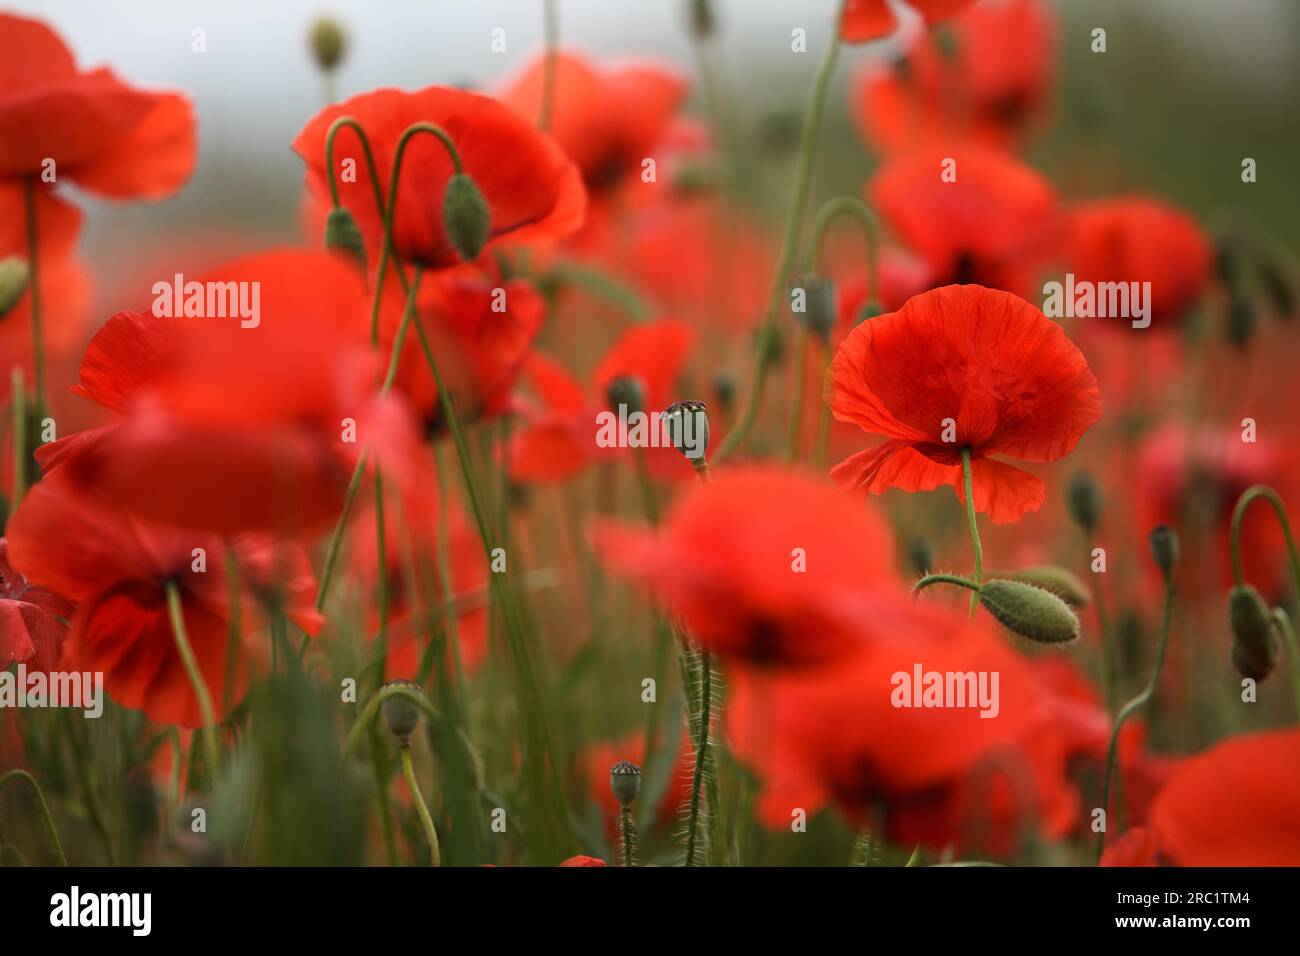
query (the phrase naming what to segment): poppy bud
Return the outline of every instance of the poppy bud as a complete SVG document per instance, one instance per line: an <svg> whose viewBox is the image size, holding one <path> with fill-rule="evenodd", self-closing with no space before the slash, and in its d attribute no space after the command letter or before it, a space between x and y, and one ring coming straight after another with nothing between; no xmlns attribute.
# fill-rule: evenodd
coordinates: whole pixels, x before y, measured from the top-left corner
<svg viewBox="0 0 1300 956"><path fill-rule="evenodd" d="M628 413L644 411L645 401L645 392L644 387L640 379L634 376L620 376L611 381L606 390L606 397L612 408L616 410L621 406L626 406Z"/></svg>
<svg viewBox="0 0 1300 956"><path fill-rule="evenodd" d="M324 242L327 249L341 252L357 261L363 270L366 268L366 255L363 237L354 217L345 207L339 206L331 209L327 217Z"/></svg>
<svg viewBox="0 0 1300 956"><path fill-rule="evenodd" d="M1167 578L1172 576L1173 569L1178 560L1179 554L1179 543L1176 531L1165 525L1159 525L1149 534L1149 542L1153 559Z"/></svg>
<svg viewBox="0 0 1300 956"><path fill-rule="evenodd" d="M1001 623L1012 632L1038 643L1051 644L1064 643L1079 637L1080 627L1077 616L1060 597L1044 589L1018 581L995 579L987 582L980 590L980 603Z"/></svg>
<svg viewBox="0 0 1300 956"><path fill-rule="evenodd" d="M9 256L0 261L0 318L2 318L14 308L26 292L30 278L30 274L26 261L18 256Z"/></svg>
<svg viewBox="0 0 1300 956"><path fill-rule="evenodd" d="M1256 315L1253 303L1248 297L1234 292L1229 297L1225 335L1230 344L1240 349L1248 344L1253 334L1256 323Z"/></svg>
<svg viewBox="0 0 1300 956"><path fill-rule="evenodd" d="M713 35L715 27L715 20L711 0L690 0L690 23L692 32L698 39L706 39Z"/></svg>
<svg viewBox="0 0 1300 956"><path fill-rule="evenodd" d="M1040 565L1005 573L1001 572L990 572L989 578L1017 581L1037 587L1056 595L1073 608L1083 607L1089 603L1091 595L1086 585L1072 572L1065 568L1053 565Z"/></svg>
<svg viewBox="0 0 1300 956"><path fill-rule="evenodd" d="M728 413L734 402L736 385L734 375L726 369L721 369L714 373L711 379L711 384L713 395L724 415Z"/></svg>
<svg viewBox="0 0 1300 956"><path fill-rule="evenodd" d="M702 461L706 454L709 441L709 425L705 402L687 400L674 403L660 413L661 421L667 425L669 436L673 446L683 453L685 457L693 461Z"/></svg>
<svg viewBox="0 0 1300 956"><path fill-rule="evenodd" d="M855 326L883 314L884 309L880 302L873 298L867 298L859 308L855 317L854 324Z"/></svg>
<svg viewBox="0 0 1300 956"><path fill-rule="evenodd" d="M829 343L830 335L836 320L835 286L832 280L828 277L818 274L809 274L800 279L796 285L804 292L804 311L795 313L796 320L801 322L808 330L824 343Z"/></svg>
<svg viewBox="0 0 1300 956"><path fill-rule="evenodd" d="M473 179L463 173L456 173L448 181L443 200L443 223L448 239L464 261L475 261L488 240L490 228L490 214L485 198Z"/></svg>
<svg viewBox="0 0 1300 956"><path fill-rule="evenodd" d="M639 792L641 784L642 771L640 767L630 761L622 760L613 765L610 770L610 780L611 790L615 798L622 807L627 807L635 800Z"/></svg>
<svg viewBox="0 0 1300 956"><path fill-rule="evenodd" d="M1096 531L1101 507L1099 490L1091 474L1085 471L1079 471L1072 476L1067 487L1067 506L1072 520L1082 529L1090 535Z"/></svg>
<svg viewBox="0 0 1300 956"><path fill-rule="evenodd" d="M933 563L933 556L930 542L925 537L917 536L911 539L908 549L908 560L914 571L923 576L929 574Z"/></svg>
<svg viewBox="0 0 1300 956"><path fill-rule="evenodd" d="M408 746L413 732L418 724L421 708L407 695L394 695L385 699L382 705L382 711L385 722L401 746ZM412 681L397 680L386 683L383 687L404 686L423 696L423 689Z"/></svg>
<svg viewBox="0 0 1300 956"><path fill-rule="evenodd" d="M1229 621L1233 639L1230 655L1232 663L1243 677L1261 680L1270 674L1276 663L1279 650L1279 640L1269 609L1256 589L1248 585L1233 587L1229 600Z"/></svg>
<svg viewBox="0 0 1300 956"><path fill-rule="evenodd" d="M327 17L321 17L314 22L309 32L309 46L314 59L319 67L326 72L332 71L342 60L346 52L346 35L341 25L336 21Z"/></svg>

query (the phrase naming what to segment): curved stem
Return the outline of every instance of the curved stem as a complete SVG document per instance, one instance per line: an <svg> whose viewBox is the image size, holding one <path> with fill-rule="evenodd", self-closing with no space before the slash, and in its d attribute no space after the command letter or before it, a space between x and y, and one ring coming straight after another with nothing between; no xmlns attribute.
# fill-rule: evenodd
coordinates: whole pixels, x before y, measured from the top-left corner
<svg viewBox="0 0 1300 956"><path fill-rule="evenodd" d="M21 780L26 782L35 794L50 841L55 850L60 866L67 867L68 863L48 806L42 790L35 778L27 770L15 769L0 775L0 791L3 791L5 785L11 780Z"/></svg>
<svg viewBox="0 0 1300 956"><path fill-rule="evenodd" d="M928 574L920 579L912 588L913 595L936 583L945 583L967 588L973 591L977 597L980 590L980 585L959 576L947 574Z"/></svg>
<svg viewBox="0 0 1300 956"><path fill-rule="evenodd" d="M1231 522L1230 544L1232 565L1234 580L1237 585L1242 585L1244 581L1240 539L1245 514L1249 504L1258 498L1264 498L1273 508L1281 525L1286 543L1293 576L1297 590L1297 596L1300 596L1300 557L1283 502L1274 489L1266 485L1258 484L1250 487L1240 496L1234 509Z"/></svg>
<svg viewBox="0 0 1300 956"><path fill-rule="evenodd" d="M23 191L29 275L30 307L33 343L34 389L34 405L38 418L44 413L45 380L41 290L39 267L39 250L37 196L37 178L29 175L23 182Z"/></svg>
<svg viewBox="0 0 1300 956"><path fill-rule="evenodd" d="M400 747L400 759L404 776L431 851L430 867L440 867L440 855L438 837L431 817L416 778L410 754L410 745Z"/></svg>
<svg viewBox="0 0 1300 956"><path fill-rule="evenodd" d="M879 273L880 229L874 213L863 200L850 196L836 196L824 203L816 215L812 228L812 254L810 264L811 271L819 272L825 243L830 227L837 218L847 216L858 222L862 229L867 249L868 282L869 296L877 300L880 296Z"/></svg>
<svg viewBox="0 0 1300 956"><path fill-rule="evenodd" d="M1130 716L1148 703L1153 698L1163 665L1171 627L1172 609L1175 590L1171 574L1166 577L1165 597L1160 640L1152 674L1144 690L1124 706L1116 717L1108 743L1101 807L1104 811L1107 829L1109 828L1109 802L1119 734L1123 725ZM1106 829L1097 835L1096 860L1100 861L1105 842Z"/></svg>
<svg viewBox="0 0 1300 956"><path fill-rule="evenodd" d="M215 782L219 769L219 752L216 735L217 719L206 682L200 669L187 636L179 587L175 581L168 581L165 587L166 600L175 644L190 683L198 701L201 717L203 722L202 733L205 760L209 777Z"/></svg>
<svg viewBox="0 0 1300 956"><path fill-rule="evenodd" d="M690 799L685 866L694 866L699 826L701 791L708 753L710 724L711 720L712 668L710 651L704 649L701 656L701 691L698 720L694 771Z"/></svg>
<svg viewBox="0 0 1300 956"><path fill-rule="evenodd" d="M803 124L794 177L792 200L784 237L760 332L754 381L741 414L719 449L714 462L724 462L743 442L754 425L762 399L774 344L777 319L787 277L794 265L806 207L817 138L820 131L828 90L838 56L840 43L837 25L816 74ZM839 23L839 7L843 5L838 3L835 24Z"/></svg>
<svg viewBox="0 0 1300 956"><path fill-rule="evenodd" d="M340 764L344 763L358 744L362 736L374 720L384 701L391 697L402 696L415 703L430 720L439 720L440 716L422 693L407 683L395 683L381 687L369 700L349 732L340 756Z"/></svg>
<svg viewBox="0 0 1300 956"><path fill-rule="evenodd" d="M369 139L358 121L350 116L344 116L334 121L327 133L325 149L326 166L329 176L329 184L332 205L337 209L341 204L339 188L335 177L333 160L335 140L339 131L345 127L353 130L360 140L378 210L382 213L384 206L382 190Z"/></svg>
<svg viewBox="0 0 1300 956"><path fill-rule="evenodd" d="M974 582L977 588L982 584L982 572L983 558L973 498L973 489L970 453L969 448L963 448L962 453L962 460L965 506L974 559ZM973 617L978 599L978 593L972 595L968 615Z"/></svg>

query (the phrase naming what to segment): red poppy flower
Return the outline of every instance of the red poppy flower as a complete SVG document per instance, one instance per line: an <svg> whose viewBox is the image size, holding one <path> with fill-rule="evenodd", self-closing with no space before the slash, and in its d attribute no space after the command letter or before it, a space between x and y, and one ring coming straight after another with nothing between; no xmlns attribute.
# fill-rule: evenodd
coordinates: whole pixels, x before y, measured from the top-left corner
<svg viewBox="0 0 1300 956"><path fill-rule="evenodd" d="M652 63L602 67L572 52L560 52L554 57L553 104L548 131L564 152L577 164L589 189L595 192L610 189L629 176L640 173L642 163L665 136L688 93L687 80L676 70ZM543 55L531 62L501 94L502 101L519 112L528 123L536 123L541 114L546 85L547 57Z"/></svg>
<svg viewBox="0 0 1300 956"><path fill-rule="evenodd" d="M1055 43L1055 15L1042 0L1013 0L976 5L963 10L950 24L942 41L933 33L922 35L904 59L895 63L866 63L855 79L853 93L854 117L863 136L876 148L885 152L939 143L957 137L966 137L1001 145L1014 144L1040 119L1049 99Z"/></svg>
<svg viewBox="0 0 1300 956"><path fill-rule="evenodd" d="M1042 480L988 456L999 453L1027 461L1050 462L1067 455L1101 414L1098 387L1080 351L1037 308L1008 293L975 286L949 286L914 297L901 309L860 324L843 343L826 374L825 397L836 418L888 438L883 444L848 458L833 469L832 475L842 483L877 494L890 487L915 492L951 484L964 502L962 449L970 450L975 508L999 523L1011 522L1038 508L1045 496Z"/></svg>
<svg viewBox="0 0 1300 956"><path fill-rule="evenodd" d="M5 14L0 15L0 150L0 177L35 177L39 180L48 159L55 160L54 174L73 181L86 190L113 198L160 198L173 192L185 182L194 164L195 148L194 121L188 101L178 94L148 92L128 86L107 69L78 72L72 54L55 33L40 22Z"/></svg>
<svg viewBox="0 0 1300 956"><path fill-rule="evenodd" d="M44 588L34 586L9 562L7 540L0 537L0 669L8 668L12 663L27 663L30 670L50 671L56 668L59 662L62 644L67 632L66 619L72 615L72 605L62 597Z"/></svg>
<svg viewBox="0 0 1300 956"><path fill-rule="evenodd" d="M841 14L840 31L841 39L847 43L862 43L889 35L896 27L896 20L887 0L846 0ZM955 15L975 0L907 0L908 5L922 15L927 23L933 23Z"/></svg>
<svg viewBox="0 0 1300 956"><path fill-rule="evenodd" d="M692 329L679 321L666 319L629 328L607 352L593 374L590 390L585 390L565 369L536 353L528 358L525 372L543 407L525 409L526 426L513 436L507 459L511 477L519 481L563 481L578 473L605 451L597 442L599 412L611 410L608 387L618 379L635 379L644 391L644 408L653 424L657 424L656 413L675 401L674 384L695 337ZM650 452L663 451L682 463L682 454L674 449L646 449Z"/></svg>
<svg viewBox="0 0 1300 956"><path fill-rule="evenodd" d="M866 823L873 805L884 805L886 835L901 844L949 845L1003 855L1014 850L1014 837L1033 822L1060 837L1076 819L1077 799L1065 784L1063 754L1029 664L985 628L943 608L904 600L891 602L886 610L896 639L865 644L831 668L766 675L739 669L732 677L725 723L729 742L737 757L754 768L763 783L756 810L761 821L771 828L787 828L796 809L812 815L831 802L855 825ZM985 674L985 699L991 701L992 675L997 674L997 717L984 718L977 698L955 707L956 698L939 700L949 706L923 706L926 674Z"/></svg>
<svg viewBox="0 0 1300 956"><path fill-rule="evenodd" d="M1181 866L1223 867L1246 866L1300 866L1300 731L1289 728L1242 735L1222 742L1183 763L1156 796L1147 828L1130 831L1108 847L1101 864L1122 866L1171 864Z"/></svg>
<svg viewBox="0 0 1300 956"><path fill-rule="evenodd" d="M608 522L595 527L594 542L604 564L618 573L644 584L680 614L693 640L717 652L758 664L811 664L831 661L851 651L875 631L888 636L888 628L878 615L871 591L896 585L890 566L893 546L887 526L837 489L809 475L765 466L750 466L721 473L706 486L695 488L678 500L658 531Z"/></svg>
<svg viewBox="0 0 1300 956"><path fill-rule="evenodd" d="M404 476L416 435L408 410L397 395L377 396L382 361L368 347L368 305L362 280L350 263L324 252L278 251L245 258L198 280L205 289L238 287L246 304L258 297L258 324L246 328L239 315L169 318L143 313L120 313L96 335L83 362L79 392L124 415L119 424L45 445L39 456L44 467L68 464L79 483L143 518L212 532L312 530L335 520L359 451L369 447L395 477Z"/></svg>
<svg viewBox="0 0 1300 956"><path fill-rule="evenodd" d="M226 697L230 587L225 575L224 544L220 538L144 523L76 489L60 468L32 487L9 523L8 546L12 565L35 585L48 588L77 604L65 650L70 668L104 673L105 689L119 704L144 711L152 720L192 727L201 725L201 712L175 645L165 598L165 584L174 580L181 591L186 633L220 718ZM316 584L301 550L271 547L265 540L240 537L231 542L240 563L241 613L245 637L264 623L254 596L279 592L292 622L314 634L322 619L312 609ZM248 649L239 645L229 697L237 703L248 685ZM197 549L202 549L204 570L196 571Z"/></svg>
<svg viewBox="0 0 1300 956"><path fill-rule="evenodd" d="M1180 321L1205 290L1212 264L1211 244L1200 226L1186 214L1154 198L1140 196L1100 200L1077 205L1068 214L1068 262L1077 282L1104 283L1150 282L1150 318L1153 328L1167 327ZM1129 323L1103 322L1099 323L1128 328Z"/></svg>
<svg viewBox="0 0 1300 956"><path fill-rule="evenodd" d="M430 87L416 92L382 89L354 97L320 111L294 139L293 148L306 164L306 182L312 199L323 206L330 201L330 175L339 180L338 171L325 168L325 136L335 120L348 115L358 121L368 136L382 188L387 190L400 137L413 123L434 123L443 129L456 145L466 174L474 180L490 208L488 244L538 242L563 238L582 226L587 199L578 169L549 138L505 105L479 94L442 87ZM461 258L445 234L442 216L443 193L454 169L446 149L433 135L421 134L410 140L404 154L393 229L395 249L402 259L434 268L456 265ZM374 261L378 258L382 228L360 142L355 132L346 127L336 137L334 163L350 157L358 164L355 180L338 182L342 204L355 216Z"/></svg>
<svg viewBox="0 0 1300 956"><path fill-rule="evenodd" d="M875 174L867 187L873 205L906 245L926 260L941 284L972 282L1013 291L1025 291L1034 275L1038 260L1050 252L1056 217L1056 195L1050 183L1037 172L1003 151L972 143L944 149L921 149L891 156Z"/></svg>
<svg viewBox="0 0 1300 956"><path fill-rule="evenodd" d="M561 867L606 867L607 865L602 859L584 855L578 855L569 858L557 865Z"/></svg>

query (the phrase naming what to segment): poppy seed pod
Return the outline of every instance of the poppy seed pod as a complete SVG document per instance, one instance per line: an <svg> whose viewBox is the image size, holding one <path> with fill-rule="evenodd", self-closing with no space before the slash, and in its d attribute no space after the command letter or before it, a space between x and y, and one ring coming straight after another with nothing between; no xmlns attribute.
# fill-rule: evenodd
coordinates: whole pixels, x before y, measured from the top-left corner
<svg viewBox="0 0 1300 956"><path fill-rule="evenodd" d="M338 66L346 52L347 41L345 32L339 22L327 17L321 17L314 22L309 32L309 46L314 60L323 71L329 72Z"/></svg>
<svg viewBox="0 0 1300 956"><path fill-rule="evenodd" d="M809 274L798 280L795 286L804 292L804 311L794 313L796 318L813 334L824 343L828 343L836 321L835 283L828 277L818 274Z"/></svg>
<svg viewBox="0 0 1300 956"><path fill-rule="evenodd" d="M685 457L693 461L703 459L707 451L709 440L709 425L705 402L688 400L674 403L660 413L661 420L667 428L671 445L682 452Z"/></svg>
<svg viewBox="0 0 1300 956"><path fill-rule="evenodd" d="M485 198L474 180L464 173L456 173L448 180L444 194L442 211L444 227L447 237L464 262L474 261L482 251L490 234L490 214Z"/></svg>
<svg viewBox="0 0 1300 956"><path fill-rule="evenodd" d="M628 413L644 411L645 401L645 389L641 380L634 376L619 376L610 382L606 390L606 397L612 408L616 410L622 406L626 406Z"/></svg>
<svg viewBox="0 0 1300 956"><path fill-rule="evenodd" d="M389 729L403 747L409 745L410 738L418 723L420 715L420 706L407 695L393 695L384 700L382 707L383 717ZM383 687L403 686L422 696L424 690L412 681L399 680L386 683Z"/></svg>
<svg viewBox="0 0 1300 956"><path fill-rule="evenodd" d="M627 807L635 800L640 790L642 771L640 767L630 761L625 760L615 763L610 770L610 780L611 790L615 798L622 807Z"/></svg>
<svg viewBox="0 0 1300 956"><path fill-rule="evenodd" d="M1003 579L1017 581L1037 587L1056 595L1073 608L1081 607L1087 605L1091 598L1091 593L1085 584L1072 572L1065 568L1053 565L1041 565L1009 572L992 572L987 576L991 579Z"/></svg>
<svg viewBox="0 0 1300 956"><path fill-rule="evenodd" d="M1092 475L1085 471L1078 471L1070 478L1067 488L1067 507L1072 520L1083 530L1089 534L1095 533L1099 521L1101 505L1098 487Z"/></svg>
<svg viewBox="0 0 1300 956"><path fill-rule="evenodd" d="M1275 666L1279 651L1279 638L1268 607L1256 589L1248 585L1233 587L1229 600L1229 623L1233 638L1230 655L1232 663L1243 677L1260 680L1268 676Z"/></svg>
<svg viewBox="0 0 1300 956"><path fill-rule="evenodd" d="M366 255L363 237L354 217L348 209L341 205L330 210L326 222L324 242L327 249L341 252L356 260L364 271L366 267Z"/></svg>
<svg viewBox="0 0 1300 956"><path fill-rule="evenodd" d="M1176 532L1171 528L1165 525L1159 525L1149 533L1149 543L1154 561L1160 567L1166 578L1170 578L1179 556L1179 542Z"/></svg>
<svg viewBox="0 0 1300 956"><path fill-rule="evenodd" d="M997 620L1014 633L1038 643L1058 644L1079 638L1080 628L1077 616L1060 597L1044 589L1018 581L996 579L988 582L979 590L980 602Z"/></svg>
<svg viewBox="0 0 1300 956"><path fill-rule="evenodd" d="M9 256L0 261L0 318L2 318L16 306L26 292L31 274L26 261L19 256Z"/></svg>

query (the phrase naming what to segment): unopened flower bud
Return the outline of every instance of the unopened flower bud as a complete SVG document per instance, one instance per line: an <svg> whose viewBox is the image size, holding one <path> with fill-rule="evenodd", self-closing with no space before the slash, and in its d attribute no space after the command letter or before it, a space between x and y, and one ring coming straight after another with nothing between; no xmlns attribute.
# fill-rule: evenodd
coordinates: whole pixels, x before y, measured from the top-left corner
<svg viewBox="0 0 1300 956"><path fill-rule="evenodd" d="M715 27L715 19L711 0L690 0L690 24L692 32L697 38L706 39L713 35Z"/></svg>
<svg viewBox="0 0 1300 956"><path fill-rule="evenodd" d="M1067 507L1072 520L1083 530L1090 535L1096 531L1100 515L1101 506L1099 489L1091 474L1085 471L1079 471L1072 476L1067 486Z"/></svg>
<svg viewBox="0 0 1300 956"><path fill-rule="evenodd" d="M1178 560L1179 554L1179 543L1176 531L1165 525L1159 525L1149 533L1149 542L1153 559L1167 578L1172 576L1173 569Z"/></svg>
<svg viewBox="0 0 1300 956"><path fill-rule="evenodd" d="M610 780L611 790L615 798L621 806L626 807L632 804L639 792L641 784L642 771L640 767L630 761L624 760L616 763L610 768Z"/></svg>
<svg viewBox="0 0 1300 956"><path fill-rule="evenodd" d="M406 694L395 694L386 698L382 705L382 713L387 726L402 746L407 746L419 720L421 707ZM412 681L398 680L385 683L384 688L399 686L405 687L423 697L423 689Z"/></svg>
<svg viewBox="0 0 1300 956"><path fill-rule="evenodd" d="M363 236L352 214L342 205L330 210L327 216L324 241L327 249L341 252L358 262L363 271L366 267L366 254Z"/></svg>
<svg viewBox="0 0 1300 956"><path fill-rule="evenodd" d="M309 35L309 46L316 63L323 71L328 72L336 68L346 54L347 42L346 35L341 25L336 21L327 17L321 17L312 24Z"/></svg>
<svg viewBox="0 0 1300 956"><path fill-rule="evenodd" d="M929 574L933 564L933 554L929 540L920 536L915 536L910 540L908 548L908 561L915 572L923 576Z"/></svg>
<svg viewBox="0 0 1300 956"><path fill-rule="evenodd" d="M661 419L667 427L671 445L682 452L685 457L693 461L704 459L709 441L709 425L705 402L688 400L674 403L660 413Z"/></svg>
<svg viewBox="0 0 1300 956"><path fill-rule="evenodd" d="M1037 643L1056 644L1067 642L1079 637L1080 627L1078 618L1068 605L1058 596L1041 588L1018 581L995 579L984 584L979 593L981 605L1010 631Z"/></svg>
<svg viewBox="0 0 1300 956"><path fill-rule="evenodd" d="M444 194L442 210L444 228L449 241L464 261L475 261L486 244L490 231L490 214L487 203L481 191L473 179L463 173L456 173L448 181Z"/></svg>
<svg viewBox="0 0 1300 956"><path fill-rule="evenodd" d="M2 318L14 308L26 292L30 277L30 273L26 260L18 256L10 256L0 260L0 318Z"/></svg>
<svg viewBox="0 0 1300 956"><path fill-rule="evenodd" d="M1279 638L1268 607L1257 590L1248 585L1233 587L1229 599L1229 623L1233 638L1230 655L1233 665L1243 677L1261 681L1271 673L1277 661L1279 650Z"/></svg>
<svg viewBox="0 0 1300 956"><path fill-rule="evenodd" d="M634 376L620 376L611 381L606 390L606 397L612 408L616 410L625 405L628 413L644 411L645 403L645 389L640 379Z"/></svg>
<svg viewBox="0 0 1300 956"><path fill-rule="evenodd" d="M1090 590L1074 573L1067 569L1056 565L1040 565L1009 572L991 572L988 577L1017 581L1037 587L1056 595L1074 609L1087 605L1091 598Z"/></svg>
<svg viewBox="0 0 1300 956"><path fill-rule="evenodd" d="M1249 342L1254 332L1256 324L1256 313L1254 305L1249 297L1235 292L1229 295L1225 334L1229 343L1236 348L1244 348Z"/></svg>
<svg viewBox="0 0 1300 956"><path fill-rule="evenodd" d="M795 318L823 343L828 343L836 321L836 304L834 283L829 277L818 274L809 274L798 280L795 286L803 291L804 311L795 313Z"/></svg>

